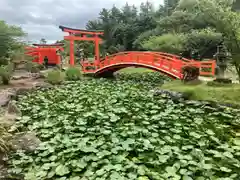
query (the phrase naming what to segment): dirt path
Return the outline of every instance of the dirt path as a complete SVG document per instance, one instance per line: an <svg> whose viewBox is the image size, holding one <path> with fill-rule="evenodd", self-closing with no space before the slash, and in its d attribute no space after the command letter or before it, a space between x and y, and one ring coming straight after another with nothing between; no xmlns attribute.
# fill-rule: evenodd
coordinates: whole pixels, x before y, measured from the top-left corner
<svg viewBox="0 0 240 180"><path fill-rule="evenodd" d="M24 90L31 89L35 87L40 86L47 83L45 83L43 78L41 78L39 74L32 74L25 71L20 71L16 72L15 72L12 78L12 79L8 85L0 85L0 108L6 106L9 101L11 97L11 96L15 96L17 91L20 90Z"/></svg>
<svg viewBox="0 0 240 180"><path fill-rule="evenodd" d="M201 76L198 78L202 81L209 82L207 81L212 81L216 78L211 77L207 77ZM232 79L232 82L236 84L240 83L239 82L238 80L234 79Z"/></svg>

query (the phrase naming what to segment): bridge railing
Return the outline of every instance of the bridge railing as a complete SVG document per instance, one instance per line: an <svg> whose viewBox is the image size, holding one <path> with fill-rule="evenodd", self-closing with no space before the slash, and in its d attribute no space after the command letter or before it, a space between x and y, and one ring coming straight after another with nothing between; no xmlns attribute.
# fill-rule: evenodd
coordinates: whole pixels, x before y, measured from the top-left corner
<svg viewBox="0 0 240 180"><path fill-rule="evenodd" d="M216 62L215 60L203 61L189 60L185 58L180 58L180 56L174 56L167 54L167 57L170 57L174 59L172 60L177 60L177 61L181 60L183 62L182 66L194 66L199 68L200 70L200 75L205 76L214 76L215 74ZM164 53L157 53L160 54L166 54Z"/></svg>
<svg viewBox="0 0 240 180"><path fill-rule="evenodd" d="M141 52L132 51L128 52L122 52L111 55L104 58L100 59L99 63L95 61L91 63L89 62L82 62L83 70L85 72L89 73L93 73L97 71L112 65L116 64L120 65L123 64L136 65L136 66L141 64L153 69L160 69L178 77L182 76L181 71L182 67L188 65L196 66L196 67L200 68L200 75L206 76L207 75L214 75L215 71L215 61L199 61L191 60L174 55L166 53L156 52Z"/></svg>
<svg viewBox="0 0 240 180"><path fill-rule="evenodd" d="M167 53L161 52L152 52L163 56L165 56L175 59L179 59L185 62L188 62L195 61L191 59L191 60L180 56Z"/></svg>
<svg viewBox="0 0 240 180"><path fill-rule="evenodd" d="M213 76L215 75L216 61L214 60L211 60L207 61L193 61L189 63L185 64L187 65L191 65L199 68L200 70L200 75L205 76Z"/></svg>
<svg viewBox="0 0 240 180"><path fill-rule="evenodd" d="M108 56L103 59L101 59L99 63L95 62L91 63L87 62L82 63L84 71L90 73L115 64L116 65L121 66L122 64L126 64L139 66L140 65L153 69L157 69L178 78L181 76L181 70L182 64L183 62L174 58L166 56L162 56L158 54L149 52L121 52L123 53L119 53ZM90 67L92 67L91 69L90 71Z"/></svg>

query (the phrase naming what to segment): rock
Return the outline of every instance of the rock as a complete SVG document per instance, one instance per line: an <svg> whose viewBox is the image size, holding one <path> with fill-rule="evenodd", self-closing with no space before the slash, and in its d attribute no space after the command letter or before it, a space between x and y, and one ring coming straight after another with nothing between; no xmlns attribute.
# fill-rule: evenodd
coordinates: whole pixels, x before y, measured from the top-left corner
<svg viewBox="0 0 240 180"><path fill-rule="evenodd" d="M16 97L16 90L12 88L10 88L6 91L8 91L8 93L12 99L13 98Z"/></svg>
<svg viewBox="0 0 240 180"><path fill-rule="evenodd" d="M32 85L36 88L48 88L52 87L52 85L48 83L44 82L36 82Z"/></svg>
<svg viewBox="0 0 240 180"><path fill-rule="evenodd" d="M19 95L25 95L32 90L32 87L21 87L16 89L16 93L17 97Z"/></svg>
<svg viewBox="0 0 240 180"><path fill-rule="evenodd" d="M40 78L41 78L45 79L47 76L47 72L43 71L40 71L39 74L40 74Z"/></svg>
<svg viewBox="0 0 240 180"><path fill-rule="evenodd" d="M16 75L12 77L12 80L15 80L26 79L30 77L28 74L24 74L26 75Z"/></svg>
<svg viewBox="0 0 240 180"><path fill-rule="evenodd" d="M0 117L0 125L5 127L9 128L14 125L16 120L19 116L15 114L9 114L7 112L4 116Z"/></svg>
<svg viewBox="0 0 240 180"><path fill-rule="evenodd" d="M21 79L21 76L14 76L13 75L12 80L17 80Z"/></svg>
<svg viewBox="0 0 240 180"><path fill-rule="evenodd" d="M0 94L0 107L6 106L9 102L11 99L12 98L16 96L16 92L15 91L11 89L6 89L8 90L1 91Z"/></svg>
<svg viewBox="0 0 240 180"><path fill-rule="evenodd" d="M13 140L11 140L12 148L14 150L24 150L28 152L32 152L36 150L36 149L39 145L41 142L36 136L34 133L28 132L29 133L24 133L18 134L13 137Z"/></svg>
<svg viewBox="0 0 240 180"><path fill-rule="evenodd" d="M18 108L15 101L11 100L8 104L7 111L8 114L12 114L21 115L21 112Z"/></svg>
<svg viewBox="0 0 240 180"><path fill-rule="evenodd" d="M32 80L33 79L38 79L42 77L40 73L31 73Z"/></svg>
<svg viewBox="0 0 240 180"><path fill-rule="evenodd" d="M156 95L165 95L175 100L180 99L188 99L190 95L187 93L173 92L175 91L165 90L160 89L158 90L153 90L151 91L155 94L154 95L158 96Z"/></svg>
<svg viewBox="0 0 240 180"><path fill-rule="evenodd" d="M5 91L4 91L0 93L0 105L1 107L6 106L11 99L11 98L7 92Z"/></svg>
<svg viewBox="0 0 240 180"><path fill-rule="evenodd" d="M48 69L43 69L45 70L41 70L40 73L44 75L48 73L50 70Z"/></svg>

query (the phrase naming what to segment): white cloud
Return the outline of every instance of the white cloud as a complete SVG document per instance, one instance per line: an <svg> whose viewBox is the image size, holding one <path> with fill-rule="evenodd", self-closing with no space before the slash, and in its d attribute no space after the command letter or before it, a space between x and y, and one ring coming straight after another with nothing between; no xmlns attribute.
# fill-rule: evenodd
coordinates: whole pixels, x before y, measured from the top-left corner
<svg viewBox="0 0 240 180"><path fill-rule="evenodd" d="M63 34L58 27L60 25L68 26L78 28L84 28L87 21L96 18L98 14L102 8L110 8L114 5L120 7L124 5L127 1L129 5L133 4L137 6L141 5L141 0L80 0L0 0L0 19L5 21L10 24L20 25L29 35L28 40L39 41L40 38L44 38L49 41L53 41L63 38ZM147 0L153 3L157 7L158 5L163 3L163 0Z"/></svg>

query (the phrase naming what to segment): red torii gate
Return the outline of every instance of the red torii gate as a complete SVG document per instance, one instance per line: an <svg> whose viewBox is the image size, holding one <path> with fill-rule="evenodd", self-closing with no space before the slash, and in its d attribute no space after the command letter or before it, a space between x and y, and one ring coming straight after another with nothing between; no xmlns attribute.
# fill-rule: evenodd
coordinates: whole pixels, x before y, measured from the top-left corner
<svg viewBox="0 0 240 180"><path fill-rule="evenodd" d="M60 55L56 52L58 51L62 51L64 50L63 47L64 44L60 43L55 43L57 44L33 44L33 46L31 46L25 47L25 54L34 58L33 61L34 62L41 64L43 64L45 56L46 57L48 58L48 64L60 64Z"/></svg>
<svg viewBox="0 0 240 180"><path fill-rule="evenodd" d="M99 43L103 40L98 36L104 34L103 31L91 31L79 29L75 29L67 27L61 26L58 27L64 32L67 32L68 34L68 36L64 36L64 39L70 41L70 65L74 65L74 42L75 40L86 41L93 41L95 44L95 62L100 62L99 49Z"/></svg>

